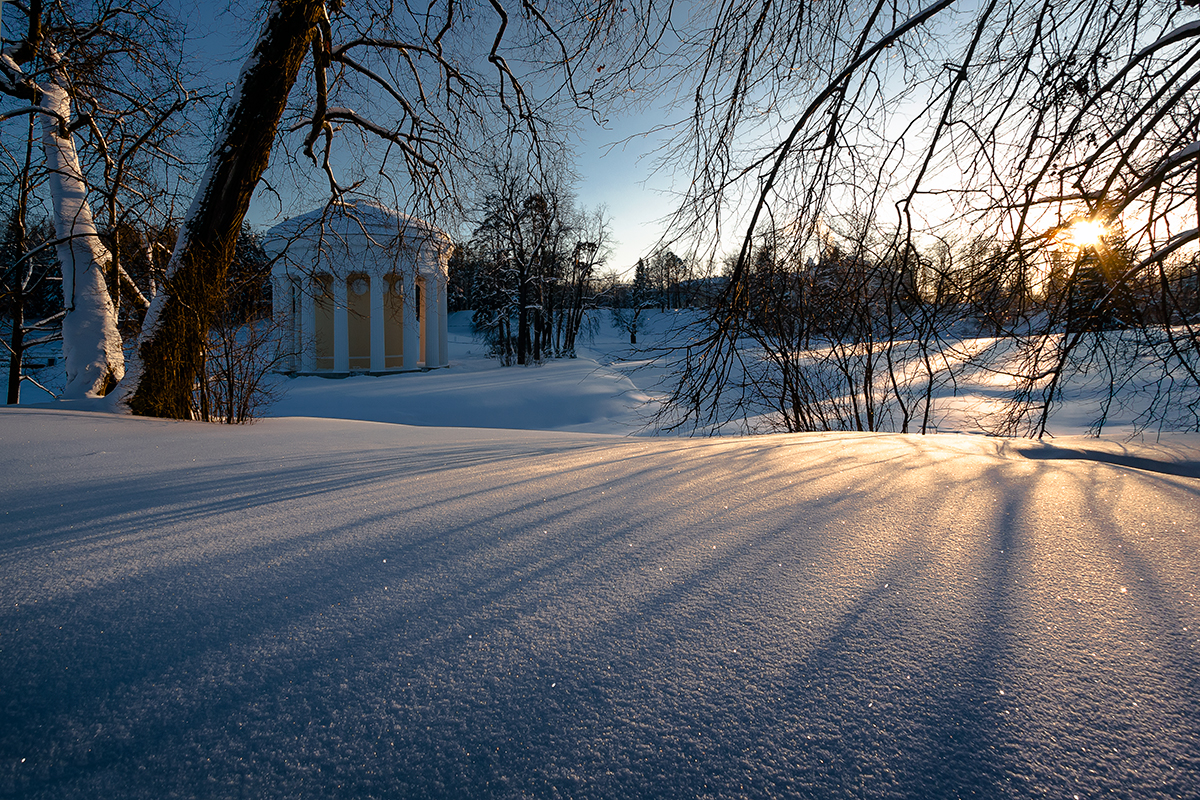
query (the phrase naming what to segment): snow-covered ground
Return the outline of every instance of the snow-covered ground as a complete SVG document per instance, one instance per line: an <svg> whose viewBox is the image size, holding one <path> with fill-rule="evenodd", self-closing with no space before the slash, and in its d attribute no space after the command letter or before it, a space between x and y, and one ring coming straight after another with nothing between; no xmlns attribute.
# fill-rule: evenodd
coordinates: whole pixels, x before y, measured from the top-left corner
<svg viewBox="0 0 1200 800"><path fill-rule="evenodd" d="M308 416L356 419L427 426L505 428L627 434L642 430L648 421L650 395L636 386L627 374L635 363L605 314L600 336L579 348L579 358L554 360L532 368L502 367L471 334L469 311L452 314L449 338L450 368L422 373L374 377L366 376L332 380L313 376L284 381L285 394L268 412L273 416Z"/></svg>
<svg viewBox="0 0 1200 800"><path fill-rule="evenodd" d="M628 335L617 329L606 311L592 312L592 334L582 338L577 358L553 360L531 367L502 367L472 335L469 311L451 314L449 329L450 368L389 376L270 378L281 397L264 412L271 417L305 416L445 427L476 427L641 435L656 434L654 415L671 383L671 358L657 348L677 327L697 320L696 311L648 311L641 316L640 348L628 345ZM953 368L953 380L939 379L933 393L932 431L977 434L994 429L1013 387L1006 360L1016 358L1013 342L973 337L969 330L952 337L941 368ZM1048 430L1052 436L1088 434L1099 412L1099 401L1110 389L1101 370L1071 379L1065 399L1058 401ZM1118 390L1103 431L1117 438L1154 438L1160 430L1137 419L1153 394L1159 372L1147 370ZM106 402L54 403L52 392L60 391L65 381L59 344L51 344L30 359L37 365L55 362L29 372L38 384L24 383L21 399L23 405L93 410L107 408ZM722 433L778 428L767 415L740 420L723 428ZM919 389L924 371L918 363L899 366L901 374L909 372ZM922 410L919 390L910 397L914 428L919 426ZM0 392L6 392L7 369L0 370ZM881 417L887 417L882 405L895 405L890 396L881 398ZM1158 415L1173 416L1158 399ZM1197 400L1192 393L1177 396L1188 402ZM898 427L893 415L883 428ZM880 391L891 391L885 380Z"/></svg>
<svg viewBox="0 0 1200 800"><path fill-rule="evenodd" d="M635 372L643 385L651 385L661 379L661 372L631 351L606 314L597 314L598 335L581 344L579 358L549 361L531 368L503 368L471 334L469 311L451 314L449 336L450 369L375 377L274 379L281 397L266 410L271 417L306 416L449 427L458 426L628 434L643 431L653 410L652 397L629 380ZM57 363L30 372L40 385L59 392L65 379L58 345L50 345L32 359L39 366L53 360ZM53 402L53 395L28 382L22 386L21 404L37 407ZM670 326L676 314L653 315L658 329ZM93 409L106 407L103 402L71 404L74 409ZM0 372L0 391L7 392L7 365Z"/></svg>
<svg viewBox="0 0 1200 800"><path fill-rule="evenodd" d="M650 378L602 338L582 358L519 371L492 366L458 326L449 370L397 377L295 380L271 417L246 428L153 420L55 406L0 408L0 797L383 797L1191 797L1200 777L1200 436L1173 434L1147 444L1060 436L1051 445L964 435L815 434L713 439L613 436L642 430Z"/></svg>

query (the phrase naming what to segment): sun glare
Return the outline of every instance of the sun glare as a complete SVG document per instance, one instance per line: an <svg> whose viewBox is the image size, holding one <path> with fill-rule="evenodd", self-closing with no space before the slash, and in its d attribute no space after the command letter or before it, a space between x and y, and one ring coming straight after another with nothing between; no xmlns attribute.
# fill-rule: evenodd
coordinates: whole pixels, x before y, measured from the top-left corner
<svg viewBox="0 0 1200 800"><path fill-rule="evenodd" d="M1082 219L1071 224L1067 230L1067 239L1069 243L1078 247L1093 247L1101 243L1107 232L1106 226L1097 220Z"/></svg>

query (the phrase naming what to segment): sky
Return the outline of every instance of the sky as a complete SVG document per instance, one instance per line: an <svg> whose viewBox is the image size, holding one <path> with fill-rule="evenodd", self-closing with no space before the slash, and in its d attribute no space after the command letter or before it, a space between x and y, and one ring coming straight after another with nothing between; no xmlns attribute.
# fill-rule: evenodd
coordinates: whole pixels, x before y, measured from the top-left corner
<svg viewBox="0 0 1200 800"><path fill-rule="evenodd" d="M624 116L612 115L600 125L590 118L583 118L575 138L578 204L590 209L603 205L611 222L614 249L605 268L631 275L637 259L649 254L656 246L662 233L661 221L672 211L671 180L666 174L652 174L653 152L662 146L662 134L651 132L669 120L665 111L650 102L650 110ZM236 3L233 8L192 0L175 0L197 43L193 50L211 74L231 85L259 28L251 12ZM260 190L247 217L253 226L268 227L279 222L279 201ZM302 213L310 208L287 208L285 197L284 213ZM286 195L286 181L274 186L276 190ZM314 170L317 186L323 185L324 177Z"/></svg>

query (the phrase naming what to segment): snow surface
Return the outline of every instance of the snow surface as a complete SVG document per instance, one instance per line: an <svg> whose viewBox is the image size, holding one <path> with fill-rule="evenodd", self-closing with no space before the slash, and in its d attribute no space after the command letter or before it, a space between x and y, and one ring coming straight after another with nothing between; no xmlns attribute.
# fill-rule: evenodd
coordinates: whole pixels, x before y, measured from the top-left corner
<svg viewBox="0 0 1200 800"><path fill-rule="evenodd" d="M76 410L70 404L0 409L0 798L770 797L1189 797L1200 783L1200 436L1174 434L1149 445L1064 436L1049 444L962 435L811 434L703 439L611 435L640 429L641 377L599 355L527 370L491 368L461 339L452 369L396 377L295 381L272 417L248 427L164 421Z"/></svg>
<svg viewBox="0 0 1200 800"><path fill-rule="evenodd" d="M647 424L652 396L636 386L627 373L637 362L622 361L614 366L605 354L616 347L615 332L608 328L598 351L582 347L583 357L550 361L532 368L502 368L497 360L487 357L486 347L471 335L468 313L451 314L449 333L451 368L416 374L361 376L332 380L316 376L286 381L286 394L271 407L271 416L305 416L343 418L428 426L506 428L624 434L640 431Z"/></svg>

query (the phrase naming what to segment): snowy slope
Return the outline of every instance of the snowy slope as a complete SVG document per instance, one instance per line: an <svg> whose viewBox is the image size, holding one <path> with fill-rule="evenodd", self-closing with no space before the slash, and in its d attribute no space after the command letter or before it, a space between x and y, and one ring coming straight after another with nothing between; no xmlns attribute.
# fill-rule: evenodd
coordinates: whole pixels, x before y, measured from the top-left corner
<svg viewBox="0 0 1200 800"><path fill-rule="evenodd" d="M810 435L694 440L396 425L328 419L268 419L240 429L49 409L0 411L0 677L0 797L497 797L1187 797L1200 785L1200 496L1200 439L1170 436L1154 447L1062 439L1050 446L966 436Z"/></svg>
<svg viewBox="0 0 1200 800"><path fill-rule="evenodd" d="M503 367L471 333L470 312L452 313L449 322L449 368L427 372L337 379L271 377L280 399L261 411L272 418L304 416L447 427L459 426L642 435L654 433L658 401L673 388L672 355L663 353L663 344L679 334L674 329L695 320L695 311L645 312L639 334L642 349L628 345L628 335L617 329L607 311L592 312L576 358L551 360L539 365ZM939 380L932 394L931 430L945 433L994 431L1013 391L1012 375L1005 364L1018 357L1014 343L965 335L946 354L946 362L956 370L953 380ZM1118 385L1114 401L1105 414L1104 434L1116 437L1184 428L1195 424L1185 407L1200 400L1183 392L1167 403L1160 393L1159 371L1149 369ZM1090 433L1110 387L1103 373L1075 376L1065 384L1047 429L1053 437ZM749 404L745 420L731 409L732 419L720 433L777 431L780 421L770 405ZM58 355L57 344L41 348L30 360L41 367L30 371L37 383L60 394L65 380L61 358L53 366L41 366ZM109 401L60 403L33 383L25 383L21 395L23 405L89 410L107 409ZM900 427L893 402L881 396L880 413L884 430ZM1151 404L1159 422L1148 426L1141 416ZM921 423L921 404L912 405L914 429ZM910 362L906 371L919 378L924 367ZM981 357L981 363L966 367L968 353ZM0 370L0 390L4 389L8 371ZM725 399L732 403L740 394L730 391ZM891 416L882 410L891 403Z"/></svg>
<svg viewBox="0 0 1200 800"><path fill-rule="evenodd" d="M451 314L449 329L450 367L429 372L333 379L319 377L271 378L280 397L264 411L271 417L303 416L453 427L459 426L629 434L643 432L655 407L651 394L635 385L631 378L639 363L628 360L629 348L611 325L607 314L598 314L599 336L580 345L578 358L554 360L536 366L503 368L470 333L470 312ZM107 409L107 401L61 403L33 383L24 383L21 396L22 405L93 410ZM61 358L54 365L30 371L37 383L59 393L65 380ZM31 361L40 366L59 355L56 344L39 351ZM661 371L638 373L641 385L648 386L660 377ZM668 326L673 315L655 315L660 329ZM0 370L0 389L6 391L7 368Z"/></svg>
<svg viewBox="0 0 1200 800"><path fill-rule="evenodd" d="M498 360L487 357L486 348L470 332L470 312L451 314L449 329L450 368L422 373L352 377L335 381L318 377L299 378L283 382L284 395L268 412L274 417L309 416L449 427L459 426L629 434L644 430L653 407L650 395L638 388L619 367L601 366L612 361L611 353L627 353L604 314L602 336L594 348L583 345L578 358L552 360L536 366L502 368Z"/></svg>

